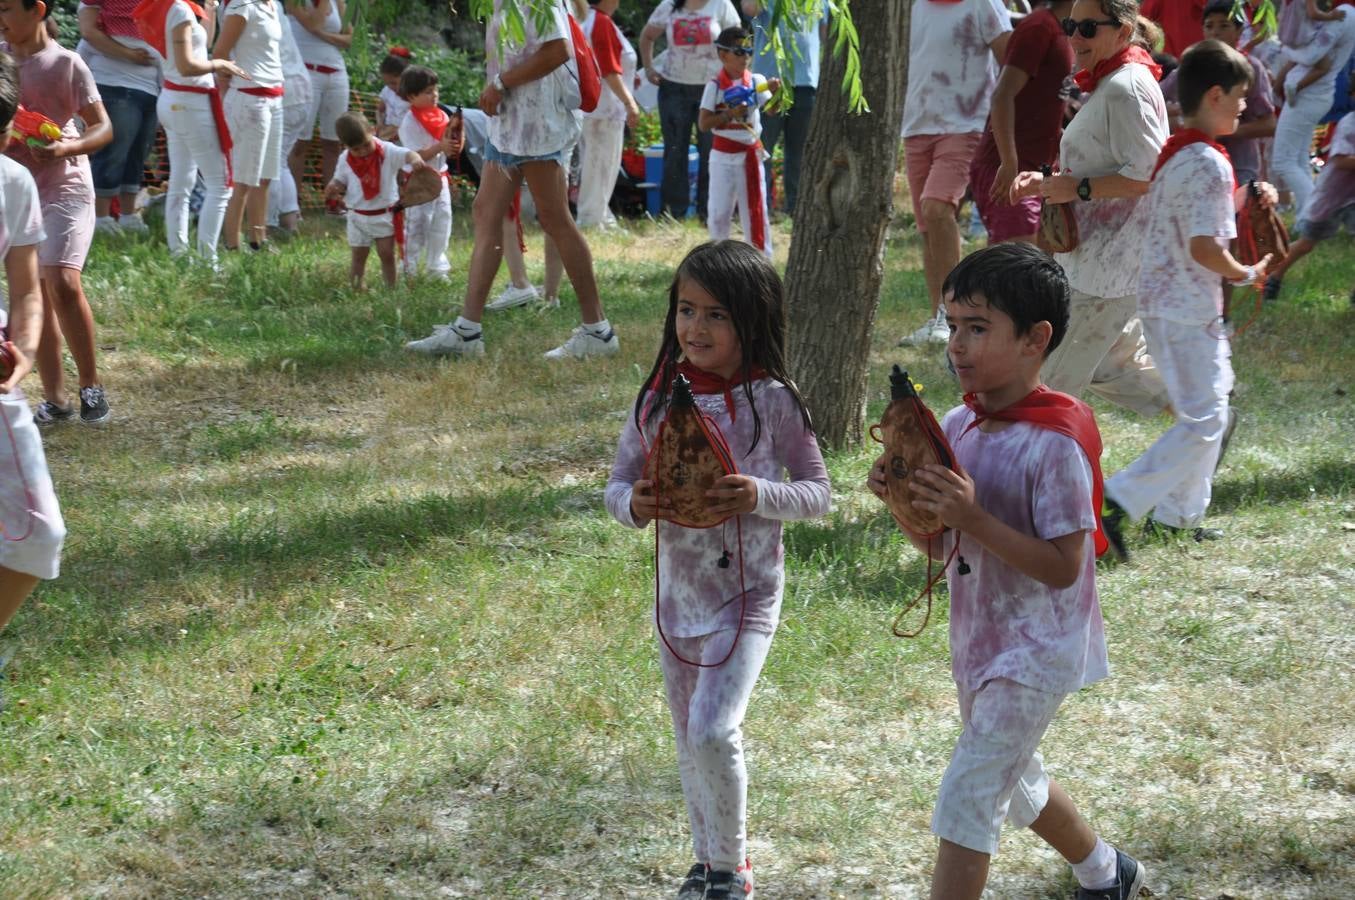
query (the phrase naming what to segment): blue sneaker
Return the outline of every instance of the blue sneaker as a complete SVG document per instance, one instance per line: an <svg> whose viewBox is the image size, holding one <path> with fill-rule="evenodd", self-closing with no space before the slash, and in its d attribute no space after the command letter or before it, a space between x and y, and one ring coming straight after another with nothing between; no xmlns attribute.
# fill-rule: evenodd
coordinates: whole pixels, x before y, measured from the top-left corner
<svg viewBox="0 0 1355 900"><path fill-rule="evenodd" d="M1117 881L1110 887L1096 890L1080 887L1076 895L1076 900L1132 900L1140 894L1146 877L1146 868L1132 857L1117 849L1116 853Z"/></svg>

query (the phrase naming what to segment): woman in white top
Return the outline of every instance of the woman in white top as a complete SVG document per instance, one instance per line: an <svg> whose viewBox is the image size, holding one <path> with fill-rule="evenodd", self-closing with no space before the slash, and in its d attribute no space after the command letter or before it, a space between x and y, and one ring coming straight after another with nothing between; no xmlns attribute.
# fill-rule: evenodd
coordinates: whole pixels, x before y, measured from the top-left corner
<svg viewBox="0 0 1355 900"><path fill-rule="evenodd" d="M594 50L605 86L596 109L584 115L580 142L581 172L576 221L580 227L612 226L616 221L609 208L609 201L617 178L624 141L624 129L627 124L633 126L638 122L639 108L631 92L635 77L637 57L635 50L613 21L612 16L619 5L619 0L587 0L587 6L578 0L576 7L583 6L582 28Z"/></svg>
<svg viewBox="0 0 1355 900"><path fill-rule="evenodd" d="M640 36L640 55L649 81L659 87L658 102L664 145L663 183L661 193L664 210L676 218L685 218L689 206L688 149L698 119L700 102L706 83L717 74L720 64L714 43L721 30L741 24L738 12L729 0L662 0L650 17ZM711 134L697 131L696 141L699 155L696 208L699 218L705 219ZM668 48L657 68L653 53L655 41L661 36L665 38Z"/></svg>
<svg viewBox="0 0 1355 900"><path fill-rule="evenodd" d="M1080 242L1072 252L1055 254L1072 287L1068 335L1042 366L1042 380L1051 388L1079 397L1087 388L1113 402L1146 415L1158 415L1168 404L1166 389L1149 355L1137 316L1137 295L1145 222L1141 199L1147 192L1158 155L1169 134L1165 102L1157 82L1160 71L1146 51L1135 42L1138 0L1077 0L1070 15L1077 84L1088 97L1062 136L1059 157L1063 173L1046 178L1039 172L1020 172L1012 186L1012 199L1040 195L1047 204L1072 204Z"/></svg>
<svg viewBox="0 0 1355 900"><path fill-rule="evenodd" d="M250 80L232 82L224 103L232 138L232 166L236 187L227 208L223 243L228 250L239 249L241 224L248 218L250 248L258 251L266 240L268 184L279 177L282 150L284 75L281 60L282 14L274 0L228 0L229 5L223 7L223 17L213 55L217 59L233 58ZM229 83L229 76L218 76L218 83Z"/></svg>
<svg viewBox="0 0 1355 900"><path fill-rule="evenodd" d="M335 165L341 149L335 129L336 120L348 110L350 86L343 52L351 46L353 38L352 28L343 24L345 0L287 0L286 7L292 33L311 78L312 95L309 110L309 127L318 127L322 161L322 182L326 184L332 179ZM313 140L299 140L291 154L293 171L310 151Z"/></svg>
<svg viewBox="0 0 1355 900"><path fill-rule="evenodd" d="M144 165L156 135L156 107L161 75L153 49L140 35L131 15L134 4L99 0L82 0L79 6L78 21L81 39L75 48L92 73L115 133L113 140L89 156L94 187L97 231L127 230L145 234L147 227L135 208L143 177ZM119 198L120 220L110 216L113 198Z"/></svg>
<svg viewBox="0 0 1355 900"><path fill-rule="evenodd" d="M197 252L204 260L216 260L217 244L231 190L229 139L220 93L212 76L218 73L244 78L246 73L229 60L209 58L207 49L215 33L217 0L204 0L205 20L201 23L185 0L176 0L166 13L164 24L165 57L163 89L156 110L166 133L170 170L165 210L166 235L171 255L178 256L189 252L190 197L199 174L203 177L205 191L199 214Z"/></svg>

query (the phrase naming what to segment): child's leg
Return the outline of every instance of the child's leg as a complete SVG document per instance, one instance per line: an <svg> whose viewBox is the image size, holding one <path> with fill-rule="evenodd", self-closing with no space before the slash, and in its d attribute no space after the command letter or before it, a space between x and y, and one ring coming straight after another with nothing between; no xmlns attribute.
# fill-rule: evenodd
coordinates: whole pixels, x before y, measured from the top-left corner
<svg viewBox="0 0 1355 900"><path fill-rule="evenodd" d="M740 223L745 241L751 244L770 258L772 254L770 223L766 196L761 190L765 180L761 161L758 164L756 187L760 190L755 203L751 193L747 174L746 163L740 168L744 176L738 180L735 193Z"/></svg>
<svg viewBox="0 0 1355 900"><path fill-rule="evenodd" d="M35 576L19 572L0 566L0 631L2 631L22 603L33 591L40 579Z"/></svg>
<svg viewBox="0 0 1355 900"><path fill-rule="evenodd" d="M1305 256L1312 252L1316 246L1316 242L1306 237L1300 237L1290 245L1287 255L1272 267L1267 274L1267 279L1281 280L1288 269Z"/></svg>
<svg viewBox="0 0 1355 900"><path fill-rule="evenodd" d="M697 687L699 669L679 662L660 641L659 649L666 696L673 725L680 778L691 831L695 859L706 863L710 858L706 840L705 798L697 775L695 758L688 749L688 726L691 701ZM688 659L699 658L701 651L701 638L669 638L670 642L679 654Z"/></svg>
<svg viewBox="0 0 1355 900"><path fill-rule="evenodd" d="M53 308L60 326L60 334L64 337L76 365L80 387L88 387L100 384L96 364L95 329L92 313L82 287L80 269L61 267L43 267L43 282L50 292Z"/></svg>
<svg viewBox="0 0 1355 900"><path fill-rule="evenodd" d="M0 523L6 532L0 543L0 632L41 578L55 578L59 573L60 554L66 531L36 424L22 394L16 392L0 397L0 415L5 415L12 440L0 441Z"/></svg>
<svg viewBox="0 0 1355 900"><path fill-rule="evenodd" d="M354 288L362 289L365 272L365 268L370 251L370 245L352 245L351 251L350 281Z"/></svg>
<svg viewBox="0 0 1355 900"><path fill-rule="evenodd" d="M406 210L404 214L405 238L405 247L404 270L406 274L413 275L418 271L420 259L424 256L429 240L430 224L433 204L425 203Z"/></svg>
<svg viewBox="0 0 1355 900"><path fill-rule="evenodd" d="M43 323L36 360L45 399L59 406L69 406L69 400L66 390L62 354L63 340L59 321L56 314L56 302L53 296L54 290L44 277L41 288L43 303Z"/></svg>
<svg viewBox="0 0 1355 900"><path fill-rule="evenodd" d="M1181 324L1158 319L1142 320L1151 353L1166 385L1177 421L1140 457L1106 481L1106 495L1124 508L1131 518L1138 519L1153 511L1155 521L1171 527L1195 527L1204 517L1210 498L1213 472L1228 419L1228 396L1234 381L1228 341L1195 324Z"/></svg>
<svg viewBox="0 0 1355 900"><path fill-rule="evenodd" d="M426 270L432 275L445 276L450 270L450 263L447 256L447 251L451 235L453 218L449 188L444 178L440 197L430 204L431 213L427 231Z"/></svg>
<svg viewBox="0 0 1355 900"><path fill-rule="evenodd" d="M711 156L709 167L710 188L707 196L708 232L712 240L722 240L729 238L736 194L742 179L742 160L736 156L736 162L730 165L730 155L715 150Z"/></svg>
<svg viewBox="0 0 1355 900"><path fill-rule="evenodd" d="M687 709L686 750L693 760L695 781L704 804L701 815L705 822L707 861L713 871L734 871L744 862L747 852L745 827L747 792L747 776L743 756L741 726L753 688L769 651L772 634L745 630L740 634L732 655L720 667L700 669ZM700 655L692 658L707 663L719 662L728 652L737 632L726 630L699 639ZM661 654L662 665L691 667L672 658L665 648Z"/></svg>
<svg viewBox="0 0 1355 900"><path fill-rule="evenodd" d="M376 238L374 242L381 266L383 281L388 287L395 287L397 278L396 251L396 245L394 235L388 237Z"/></svg>
<svg viewBox="0 0 1355 900"><path fill-rule="evenodd" d="M989 681L976 691L958 688L961 719L964 726L941 786L930 828L941 839L931 896L937 900L977 900L986 882L988 858L996 852L1002 824L1009 819L1020 828L1031 824L1046 804L1048 782L1036 749L1064 696L999 678Z"/></svg>

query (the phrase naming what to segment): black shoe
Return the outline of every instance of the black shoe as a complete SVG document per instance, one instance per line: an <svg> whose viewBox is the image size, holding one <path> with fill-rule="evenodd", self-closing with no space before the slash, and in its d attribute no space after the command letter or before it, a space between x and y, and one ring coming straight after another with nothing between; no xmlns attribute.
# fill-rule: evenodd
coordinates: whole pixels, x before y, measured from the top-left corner
<svg viewBox="0 0 1355 900"><path fill-rule="evenodd" d="M72 406L62 406L50 401L44 400L36 408L33 415L36 423L39 427L46 427L70 421L77 413Z"/></svg>
<svg viewBox="0 0 1355 900"><path fill-rule="evenodd" d="M1144 534L1149 537L1161 539L1170 539L1183 536L1187 536L1197 543L1223 539L1224 531L1215 528L1170 526L1149 518L1144 525Z"/></svg>
<svg viewBox="0 0 1355 900"><path fill-rule="evenodd" d="M751 900L754 896L754 886L750 867L746 863L736 872L710 870L708 874L705 900Z"/></svg>
<svg viewBox="0 0 1355 900"><path fill-rule="evenodd" d="M1133 858L1116 849L1117 877L1115 884L1108 888L1096 890L1079 887L1075 900L1132 900L1137 897L1142 889L1146 875L1146 868Z"/></svg>
<svg viewBox="0 0 1355 900"><path fill-rule="evenodd" d="M689 871L677 894L677 900L702 900L705 896L708 872L706 865L698 862L693 865Z"/></svg>
<svg viewBox="0 0 1355 900"><path fill-rule="evenodd" d="M1227 451L1234 432L1237 426L1239 417L1238 413L1235 407L1229 406L1227 410L1228 419L1220 441L1220 447L1213 473L1217 473Z"/></svg>
<svg viewBox="0 0 1355 900"><path fill-rule="evenodd" d="M1101 514L1101 523L1111 550L1120 562L1127 562L1129 557L1123 535L1124 525L1128 518L1126 511L1112 499L1104 496Z"/></svg>
<svg viewBox="0 0 1355 900"><path fill-rule="evenodd" d="M1272 301L1279 298L1282 287L1282 283L1279 278L1272 276L1266 279L1263 290L1262 297L1264 301Z"/></svg>
<svg viewBox="0 0 1355 900"><path fill-rule="evenodd" d="M80 418L82 423L89 425L100 424L107 421L111 416L104 389L100 385L80 388Z"/></svg>

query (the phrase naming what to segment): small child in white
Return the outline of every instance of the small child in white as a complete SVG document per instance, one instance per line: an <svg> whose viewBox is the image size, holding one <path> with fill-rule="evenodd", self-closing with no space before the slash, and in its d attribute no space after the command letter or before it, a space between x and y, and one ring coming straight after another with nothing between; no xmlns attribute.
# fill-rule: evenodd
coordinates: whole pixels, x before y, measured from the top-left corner
<svg viewBox="0 0 1355 900"><path fill-rule="evenodd" d="M0 256L4 262L9 297L8 310L0 309L0 325L7 325L8 336L2 345L9 358L0 371L0 415L5 419L0 434L0 632L41 579L57 578L65 527L46 462L40 435L19 383L31 371L44 321L37 249L45 236L38 191L32 175L14 159L0 155ZM9 126L20 101L16 67L8 54L0 52L0 153L10 141ZM0 667L7 655L0 651Z"/></svg>
<svg viewBox="0 0 1355 900"><path fill-rule="evenodd" d="M383 140L391 140L397 137L400 123L409 110L409 103L398 93L400 76L411 63L411 52L403 46L392 46L379 67L379 75L384 85L378 96L377 123L377 137Z"/></svg>
<svg viewBox="0 0 1355 900"><path fill-rule="evenodd" d="M1185 533L1197 541L1217 539L1222 533L1200 527L1210 500L1212 480L1234 416L1228 399L1234 383L1230 345L1222 317L1223 295L1220 276L1238 285L1251 285L1264 276L1269 254L1254 267L1242 266L1227 250L1236 233L1235 213L1245 200L1246 188L1238 188L1228 156L1216 138L1234 133L1252 77L1251 65L1241 53L1218 40L1204 40L1186 52L1177 71L1178 93L1187 128L1172 135L1161 151L1146 200L1148 225L1143 245L1155 251L1144 255L1137 308L1149 350L1166 386L1176 421L1144 454L1107 481L1103 515L1108 535L1118 554L1126 556L1122 532L1125 518L1137 520L1152 512L1149 528L1155 534ZM1277 192L1269 184L1260 184L1262 202L1274 204Z"/></svg>
<svg viewBox="0 0 1355 900"><path fill-rule="evenodd" d="M416 152L431 167L443 176L442 192L437 199L410 209L406 215L405 275L417 273L421 257L429 274L446 279L451 267L446 254L453 223L450 193L446 178L448 161L460 155L461 145L446 139L451 117L438 105L438 75L432 70L422 66L408 66L401 75L399 85L400 94L409 103L409 110L398 125L399 144Z"/></svg>
<svg viewBox="0 0 1355 900"><path fill-rule="evenodd" d="M700 105L699 129L713 134L709 166L708 227L711 239L720 240L729 238L733 213L737 205L745 240L768 256L772 255L771 233L767 199L764 193L763 149L760 142L761 126L759 110L781 86L780 78L767 79L748 71L753 50L751 35L741 27L730 27L721 32L715 44L722 67L716 78L707 83Z"/></svg>
<svg viewBox="0 0 1355 900"><path fill-rule="evenodd" d="M418 169L427 165L417 152L375 138L369 123L361 113L349 112L336 119L336 132L346 148L337 161L334 176L324 192L327 200L343 200L348 208L347 237L352 250L351 277L354 286L361 289L370 248L375 244L382 269L383 280L388 287L396 284L396 242L403 242L401 214L397 207L399 198L398 175L405 165Z"/></svg>

